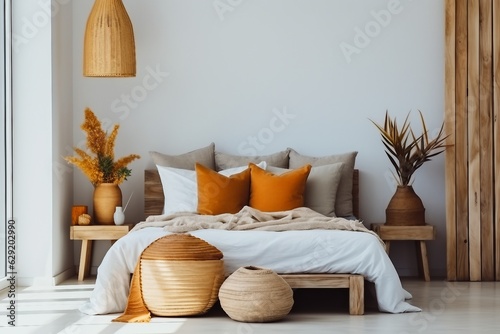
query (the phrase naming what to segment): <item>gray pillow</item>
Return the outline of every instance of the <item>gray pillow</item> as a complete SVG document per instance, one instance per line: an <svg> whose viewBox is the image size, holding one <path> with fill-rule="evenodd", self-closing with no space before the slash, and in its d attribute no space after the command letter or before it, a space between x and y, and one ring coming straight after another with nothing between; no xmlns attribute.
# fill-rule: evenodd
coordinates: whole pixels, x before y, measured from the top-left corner
<svg viewBox="0 0 500 334"><path fill-rule="evenodd" d="M152 151L149 152L152 159L155 165L183 169L195 170L195 163L199 163L209 168L214 169L215 167L215 161L214 156L215 148L215 144L211 142L208 146L191 151L183 154L177 155L168 155Z"/></svg>
<svg viewBox="0 0 500 334"><path fill-rule="evenodd" d="M336 217L335 209L335 205L339 183L341 178L344 164L342 162L328 165L312 167L306 182L306 186L304 196L304 206L309 208L326 216L332 217ZM270 172L279 175L292 169L288 169L273 167L272 166L265 169Z"/></svg>
<svg viewBox="0 0 500 334"><path fill-rule="evenodd" d="M327 165L341 162L344 163L342 174L339 184L335 204L335 214L340 217L353 216L352 197L352 190L353 174L356 156L358 152L356 151L341 154L319 157L313 157L301 155L294 150L290 148L289 161L289 167L293 169L297 168L306 164L311 164L313 167Z"/></svg>
<svg viewBox="0 0 500 334"><path fill-rule="evenodd" d="M289 150L285 150L270 155L260 156L240 156L227 154L220 152L215 151L215 160L216 170L219 171L225 169L248 165L251 162L257 164L262 161L266 161L267 166L272 166L284 168L288 168L289 164Z"/></svg>

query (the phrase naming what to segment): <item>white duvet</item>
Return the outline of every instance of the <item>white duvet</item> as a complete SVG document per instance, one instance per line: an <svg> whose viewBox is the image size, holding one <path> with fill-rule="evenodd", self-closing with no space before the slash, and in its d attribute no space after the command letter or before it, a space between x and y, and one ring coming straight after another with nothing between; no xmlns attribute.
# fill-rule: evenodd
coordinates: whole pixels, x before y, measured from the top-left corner
<svg viewBox="0 0 500 334"><path fill-rule="evenodd" d="M369 281L374 283L379 311L394 313L421 311L406 301L412 297L402 286L397 272L377 237L369 233L337 230L312 230L275 232L269 231L235 231L207 229L193 231L189 233L198 237L217 247L224 255L225 273L230 274L240 267L250 265L268 268L280 273L344 273L361 274ZM143 250L155 240L170 233L159 227L149 227L128 233L110 248L99 267L95 287L89 300L79 308L82 312L91 315L123 312L127 303L130 277Z"/></svg>

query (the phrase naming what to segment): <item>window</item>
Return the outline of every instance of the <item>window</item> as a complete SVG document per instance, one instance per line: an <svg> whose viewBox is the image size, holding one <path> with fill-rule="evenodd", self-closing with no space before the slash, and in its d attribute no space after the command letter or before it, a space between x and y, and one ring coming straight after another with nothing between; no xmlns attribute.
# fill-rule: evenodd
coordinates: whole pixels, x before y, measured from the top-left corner
<svg viewBox="0 0 500 334"><path fill-rule="evenodd" d="M12 204L11 167L11 118L10 95L10 27L11 23L10 18L10 0L3 0L0 12L0 74L1 78L0 83L0 101L1 109L0 126L2 129L2 135L0 138L0 213L1 217L0 224L0 289L7 286L7 256L8 238L7 228L10 217L12 217Z"/></svg>

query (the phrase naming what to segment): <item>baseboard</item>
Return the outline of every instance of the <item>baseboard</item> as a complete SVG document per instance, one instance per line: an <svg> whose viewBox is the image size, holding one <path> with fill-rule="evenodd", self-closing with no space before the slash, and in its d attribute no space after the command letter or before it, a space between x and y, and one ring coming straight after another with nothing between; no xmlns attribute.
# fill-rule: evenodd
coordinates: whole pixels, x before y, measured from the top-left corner
<svg viewBox="0 0 500 334"><path fill-rule="evenodd" d="M57 285L75 276L76 272L75 268L74 267L70 267L70 268L62 272L54 277L54 281L55 285Z"/></svg>
<svg viewBox="0 0 500 334"><path fill-rule="evenodd" d="M60 273L53 277L17 277L17 286L23 287L38 286L43 286L45 287L50 286L54 286L59 284L75 275L75 269L72 267Z"/></svg>
<svg viewBox="0 0 500 334"><path fill-rule="evenodd" d="M399 276L402 277L418 277L418 271L414 268L396 268ZM445 277L447 273L446 274L446 269L434 268L429 268L431 279L434 277Z"/></svg>

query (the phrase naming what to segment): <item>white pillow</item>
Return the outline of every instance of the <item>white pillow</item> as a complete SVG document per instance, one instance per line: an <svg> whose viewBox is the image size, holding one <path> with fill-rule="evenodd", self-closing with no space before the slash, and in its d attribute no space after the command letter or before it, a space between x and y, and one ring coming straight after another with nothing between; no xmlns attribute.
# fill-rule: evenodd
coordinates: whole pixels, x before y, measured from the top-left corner
<svg viewBox="0 0 500 334"><path fill-rule="evenodd" d="M242 166L238 167L235 167L222 170L218 172L218 173L227 177L231 176L238 173L242 172L248 168L250 168L247 166ZM257 165L263 169L266 169L267 165L268 164L264 161L262 161L258 164Z"/></svg>
<svg viewBox="0 0 500 334"><path fill-rule="evenodd" d="M191 170L168 167L157 165L157 167L160 177L164 195L164 205L163 214L169 215L181 212L187 212L196 213L198 204L198 196L196 175L196 171ZM219 171L219 173L225 176L230 176L241 172L248 168L248 166L240 166ZM266 170L267 164L264 160L256 165Z"/></svg>

